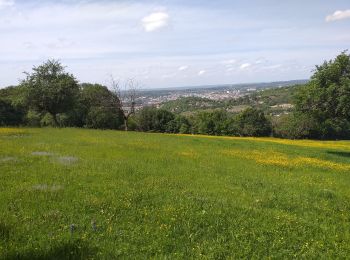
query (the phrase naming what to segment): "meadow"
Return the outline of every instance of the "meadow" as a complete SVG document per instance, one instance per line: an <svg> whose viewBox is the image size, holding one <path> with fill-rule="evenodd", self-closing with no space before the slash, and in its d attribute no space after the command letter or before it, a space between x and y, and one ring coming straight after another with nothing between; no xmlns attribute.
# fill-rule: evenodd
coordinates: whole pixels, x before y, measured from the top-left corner
<svg viewBox="0 0 350 260"><path fill-rule="evenodd" d="M350 254L350 141L323 142L319 141L297 141L268 138L249 138L154 134L127 132L77 129L60 129L0 128L0 259L106 259L125 258L140 259L149 258L158 259L295 258L347 258Z"/></svg>

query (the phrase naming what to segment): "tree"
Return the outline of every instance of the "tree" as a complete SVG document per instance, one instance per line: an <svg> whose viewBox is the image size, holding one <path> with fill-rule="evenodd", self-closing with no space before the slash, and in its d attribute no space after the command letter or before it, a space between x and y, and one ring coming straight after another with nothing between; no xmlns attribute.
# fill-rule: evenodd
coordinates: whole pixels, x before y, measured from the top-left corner
<svg viewBox="0 0 350 260"><path fill-rule="evenodd" d="M166 110L162 109L157 109L153 107L145 107L139 112L137 116L138 120L139 128L142 131L146 131L146 132L150 131L155 132L167 132L169 128L171 123L174 119L175 118L174 114Z"/></svg>
<svg viewBox="0 0 350 260"><path fill-rule="evenodd" d="M14 106L9 102L5 100L1 100L0 98L0 126L20 125L23 121L24 114L22 110L19 109Z"/></svg>
<svg viewBox="0 0 350 260"><path fill-rule="evenodd" d="M306 115L316 122L315 127L311 132L316 132L316 136L311 136L309 137L324 138L350 138L350 56L345 52L343 52L334 59L335 60L325 61L321 66L316 66L316 70L309 83L297 93L295 101L296 104L295 111L297 113Z"/></svg>
<svg viewBox="0 0 350 260"><path fill-rule="evenodd" d="M186 134L190 133L191 125L188 119L184 116L180 115L176 115L176 116L174 119L167 123L166 130L166 132L171 133L177 133Z"/></svg>
<svg viewBox="0 0 350 260"><path fill-rule="evenodd" d="M84 125L90 128L94 128L115 129L119 128L123 122L123 115L121 111L119 102L118 97L113 94L107 87L97 84L91 84L85 83L81 85L81 90L79 96L79 102L78 109L82 119Z"/></svg>
<svg viewBox="0 0 350 260"><path fill-rule="evenodd" d="M0 125L19 125L23 124L26 112L26 108L23 101L23 88L16 86L11 86L0 90Z"/></svg>
<svg viewBox="0 0 350 260"><path fill-rule="evenodd" d="M27 101L30 107L35 109L43 113L47 112L52 116L55 126L58 126L57 114L69 111L73 107L79 90L79 87L74 76L66 72L64 68L58 60L50 60L37 67L33 67L33 73L26 73L26 79L22 81L22 85L27 89Z"/></svg>
<svg viewBox="0 0 350 260"><path fill-rule="evenodd" d="M272 130L270 121L266 118L263 112L263 111L256 109L252 108L248 108L242 112L237 115L234 120L235 128L233 129L236 129L238 135L243 136L268 136L270 135Z"/></svg>
<svg viewBox="0 0 350 260"><path fill-rule="evenodd" d="M157 109L153 121L153 130L157 132L166 132L168 125L175 117L174 114L169 111L162 109Z"/></svg>
<svg viewBox="0 0 350 260"><path fill-rule="evenodd" d="M125 83L123 89L122 88L120 82L115 80L111 76L112 90L113 94L119 99L117 101L123 116L124 124L124 130L128 132L128 123L129 117L135 114L136 101L138 92L138 83L133 79L128 79Z"/></svg>
<svg viewBox="0 0 350 260"><path fill-rule="evenodd" d="M296 113L290 113L292 114L283 115L277 118L274 118L273 125L273 135L276 137L294 139L302 139L310 137L316 137L315 130L317 127L317 123L310 117L306 114Z"/></svg>
<svg viewBox="0 0 350 260"><path fill-rule="evenodd" d="M226 132L226 124L225 124L228 117L227 111L223 110L215 110L213 111L202 111L195 115L194 120L194 126L195 132L200 134L217 135L224 135Z"/></svg>
<svg viewBox="0 0 350 260"><path fill-rule="evenodd" d="M138 127L140 131L144 131L147 132L153 130L153 123L154 117L156 113L156 108L152 107L144 107L137 113L137 117Z"/></svg>

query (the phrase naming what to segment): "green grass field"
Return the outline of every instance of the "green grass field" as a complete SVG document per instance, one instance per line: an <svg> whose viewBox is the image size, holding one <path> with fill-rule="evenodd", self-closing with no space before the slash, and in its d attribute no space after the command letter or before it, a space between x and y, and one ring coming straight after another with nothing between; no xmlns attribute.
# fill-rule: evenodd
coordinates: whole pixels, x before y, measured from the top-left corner
<svg viewBox="0 0 350 260"><path fill-rule="evenodd" d="M73 129L0 129L0 259L103 259L126 258L139 259L150 258L163 259L216 258L347 258L350 254L350 142L322 142L267 139L190 136Z"/></svg>

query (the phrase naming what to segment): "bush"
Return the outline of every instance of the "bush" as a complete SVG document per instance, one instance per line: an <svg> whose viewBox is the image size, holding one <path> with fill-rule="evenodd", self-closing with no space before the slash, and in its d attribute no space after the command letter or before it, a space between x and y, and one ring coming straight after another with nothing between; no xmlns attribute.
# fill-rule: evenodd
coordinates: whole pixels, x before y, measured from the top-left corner
<svg viewBox="0 0 350 260"><path fill-rule="evenodd" d="M41 114L33 110L29 110L26 115L25 118L26 125L32 127L40 127L41 125Z"/></svg>
<svg viewBox="0 0 350 260"><path fill-rule="evenodd" d="M40 122L40 126L44 126L42 127L49 126L56 126L56 122L54 122L53 116L51 114L47 113L41 118ZM58 122L58 116L57 118L57 124Z"/></svg>
<svg viewBox="0 0 350 260"><path fill-rule="evenodd" d="M0 126L14 126L19 125L23 123L24 111L12 105L9 101L1 100L0 101Z"/></svg>

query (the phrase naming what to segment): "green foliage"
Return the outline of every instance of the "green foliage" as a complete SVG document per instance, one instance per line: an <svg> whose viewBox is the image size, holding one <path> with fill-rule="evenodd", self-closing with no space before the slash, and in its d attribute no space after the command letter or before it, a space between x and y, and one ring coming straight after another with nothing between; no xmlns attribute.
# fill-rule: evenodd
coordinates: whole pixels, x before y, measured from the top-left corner
<svg viewBox="0 0 350 260"><path fill-rule="evenodd" d="M0 126L13 126L22 124L24 115L24 111L21 109L11 104L9 101L0 99Z"/></svg>
<svg viewBox="0 0 350 260"><path fill-rule="evenodd" d="M312 129L317 129L317 123L314 119L309 117L307 114L297 113L291 113L293 114L284 115L279 118L275 119L273 123L273 136L278 137L292 139L303 139L311 137L317 138L317 133Z"/></svg>
<svg viewBox="0 0 350 260"><path fill-rule="evenodd" d="M22 111L25 107L25 105L26 89L22 86L10 86L0 90L0 99L3 100L10 102L12 106L13 106L17 109L22 109Z"/></svg>
<svg viewBox="0 0 350 260"><path fill-rule="evenodd" d="M139 130L147 132L153 130L153 119L156 113L157 109L153 107L145 107L140 111L138 112L137 117L137 121Z"/></svg>
<svg viewBox="0 0 350 260"><path fill-rule="evenodd" d="M90 107L89 111L86 118L86 127L90 128L105 129L115 129L119 128L121 124L120 120L115 116L117 115L107 108L101 107Z"/></svg>
<svg viewBox="0 0 350 260"><path fill-rule="evenodd" d="M300 90L296 97L296 112L299 113L305 114L317 123L315 128L309 130L315 132L315 136L308 136L314 138L350 138L350 56L344 51L333 60L325 61L321 66L316 66L316 70L310 82L307 86Z"/></svg>
<svg viewBox="0 0 350 260"><path fill-rule="evenodd" d="M56 122L55 124L53 117L50 113L45 113L43 117L42 117L40 121L40 125L44 127L47 126L55 126ZM57 125L59 125L59 121L57 118Z"/></svg>
<svg viewBox="0 0 350 260"><path fill-rule="evenodd" d="M184 116L180 115L176 115L175 118L168 123L166 129L167 127L166 132L173 133L189 134L191 131L191 124L188 119Z"/></svg>
<svg viewBox="0 0 350 260"><path fill-rule="evenodd" d="M66 72L60 62L55 60L49 60L38 67L34 67L32 73L27 73L27 78L23 80L22 85L27 91L27 102L30 107L42 113L49 113L52 115L55 125L58 125L57 114L66 112L74 107L79 88L76 80L73 75Z"/></svg>
<svg viewBox="0 0 350 260"><path fill-rule="evenodd" d="M251 136L269 136L271 133L271 124L262 111L250 108L243 111L235 116L221 109L200 111L188 116L177 115L175 116L170 112L163 109L157 109L153 107L145 107L137 115L137 122L140 131L151 132L162 132L191 134L218 135Z"/></svg>
<svg viewBox="0 0 350 260"><path fill-rule="evenodd" d="M164 103L160 109L152 108L145 108L140 111L131 120L129 129L142 131L218 135L249 136L269 136L272 132L276 136L285 138L346 139L350 138L350 56L344 51L334 59L317 66L314 74L308 84L304 86L292 86L258 91L240 98L226 101L216 101L195 97L188 97ZM110 129L119 129L127 117L123 113L121 102L116 94L109 91L107 87L97 84L84 84L78 85L73 75L66 72L60 62L54 60L50 60L40 66L35 67L20 86L10 87L0 90L0 125L59 126L67 126ZM270 122L271 118L273 122L273 130ZM291 102L294 96L294 104Z"/></svg>
<svg viewBox="0 0 350 260"><path fill-rule="evenodd" d="M194 116L194 131L195 133L211 135L224 135L226 132L226 121L228 118L228 113L224 110L216 110L212 111L206 111L200 112Z"/></svg>
<svg viewBox="0 0 350 260"><path fill-rule="evenodd" d="M269 120L267 119L262 111L252 108L248 108L241 113L237 115L234 122L237 126L238 134L241 136L269 136L271 133L271 124Z"/></svg>
<svg viewBox="0 0 350 260"><path fill-rule="evenodd" d="M25 122L27 126L36 127L37 127L41 126L41 122L40 122L42 117L40 113L39 113L34 110L29 110L26 115L25 118Z"/></svg>
<svg viewBox="0 0 350 260"><path fill-rule="evenodd" d="M147 131L156 132L165 132L172 128L174 118L175 118L174 114L166 110L162 109L157 109L153 107L145 107L138 113L137 118L139 129L139 130L149 132Z"/></svg>
<svg viewBox="0 0 350 260"><path fill-rule="evenodd" d="M168 124L175 118L174 114L166 110L162 109L158 109L155 114L153 118L153 129L157 132L166 132Z"/></svg>
<svg viewBox="0 0 350 260"><path fill-rule="evenodd" d="M24 101L23 88L11 86L0 90L0 125L14 126L23 125L26 112Z"/></svg>
<svg viewBox="0 0 350 260"><path fill-rule="evenodd" d="M81 89L75 112L79 115L83 125L89 128L116 129L117 129L122 125L123 121L123 117L122 113L120 109L120 104L118 99L107 87L97 84L89 84L85 83L81 85Z"/></svg>

